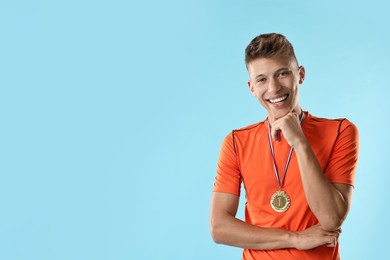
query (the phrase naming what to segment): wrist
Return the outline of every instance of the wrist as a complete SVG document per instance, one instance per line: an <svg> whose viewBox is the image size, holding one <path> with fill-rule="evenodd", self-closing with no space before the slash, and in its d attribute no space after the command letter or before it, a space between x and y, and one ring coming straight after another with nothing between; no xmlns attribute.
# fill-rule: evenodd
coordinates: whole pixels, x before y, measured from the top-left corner
<svg viewBox="0 0 390 260"><path fill-rule="evenodd" d="M288 231L287 236L287 244L286 248L297 248L297 243L299 235L298 232L290 231Z"/></svg>
<svg viewBox="0 0 390 260"><path fill-rule="evenodd" d="M302 138L296 142L293 146L294 150L297 152L304 150L308 147L310 146L306 138Z"/></svg>

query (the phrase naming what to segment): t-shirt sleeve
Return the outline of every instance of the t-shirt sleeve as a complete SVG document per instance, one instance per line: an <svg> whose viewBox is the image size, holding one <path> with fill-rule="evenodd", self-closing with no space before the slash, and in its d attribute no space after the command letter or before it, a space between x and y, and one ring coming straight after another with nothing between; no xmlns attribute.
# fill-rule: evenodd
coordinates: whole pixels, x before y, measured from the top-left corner
<svg viewBox="0 0 390 260"><path fill-rule="evenodd" d="M239 165L234 145L234 131L224 138L220 152L217 165L217 171L213 191L216 192L224 192L234 194L238 196L240 195L241 180L241 176L239 168Z"/></svg>
<svg viewBox="0 0 390 260"><path fill-rule="evenodd" d="M332 153L325 174L331 183L336 183L354 185L354 181L357 167L359 150L359 138L358 131L355 125L347 120L343 120L340 125L339 129L339 133L334 145Z"/></svg>

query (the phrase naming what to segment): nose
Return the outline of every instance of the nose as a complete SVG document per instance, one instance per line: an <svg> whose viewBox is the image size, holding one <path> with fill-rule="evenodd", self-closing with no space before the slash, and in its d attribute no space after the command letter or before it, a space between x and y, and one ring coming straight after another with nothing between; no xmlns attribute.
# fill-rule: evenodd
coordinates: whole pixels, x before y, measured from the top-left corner
<svg viewBox="0 0 390 260"><path fill-rule="evenodd" d="M269 81L268 88L268 92L270 93L274 93L278 92L281 88L281 86L277 80L278 79L273 78L272 76Z"/></svg>

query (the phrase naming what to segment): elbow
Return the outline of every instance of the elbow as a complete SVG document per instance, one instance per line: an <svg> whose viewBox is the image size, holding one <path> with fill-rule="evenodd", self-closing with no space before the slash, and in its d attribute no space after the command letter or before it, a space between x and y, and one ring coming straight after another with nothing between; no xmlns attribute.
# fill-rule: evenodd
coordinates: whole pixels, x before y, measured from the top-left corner
<svg viewBox="0 0 390 260"><path fill-rule="evenodd" d="M340 229L344 220L344 217L340 217L340 216L335 215L333 216L329 216L325 219L321 221L320 222L322 229L326 231L335 231Z"/></svg>
<svg viewBox="0 0 390 260"><path fill-rule="evenodd" d="M218 244L223 244L226 242L224 238L226 238L225 234L224 233L224 225L218 221L214 220L211 220L210 226L210 230L211 236L214 242Z"/></svg>
<svg viewBox="0 0 390 260"><path fill-rule="evenodd" d="M211 236L214 242L218 244L222 244L223 243L222 238L223 236L221 230L221 226L214 223L211 223L210 228Z"/></svg>
<svg viewBox="0 0 390 260"><path fill-rule="evenodd" d="M325 224L321 224L321 226L324 231L328 231L330 232L335 231L341 228L341 225L339 225L332 223L323 223Z"/></svg>

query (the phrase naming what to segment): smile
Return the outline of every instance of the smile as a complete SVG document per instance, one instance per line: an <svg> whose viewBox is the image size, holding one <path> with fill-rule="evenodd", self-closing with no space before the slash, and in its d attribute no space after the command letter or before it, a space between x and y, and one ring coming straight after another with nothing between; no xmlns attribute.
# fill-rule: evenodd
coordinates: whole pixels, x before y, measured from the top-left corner
<svg viewBox="0 0 390 260"><path fill-rule="evenodd" d="M288 95L289 94L287 94L283 96L278 98L272 99L268 99L269 102L273 104L281 102L287 99Z"/></svg>

